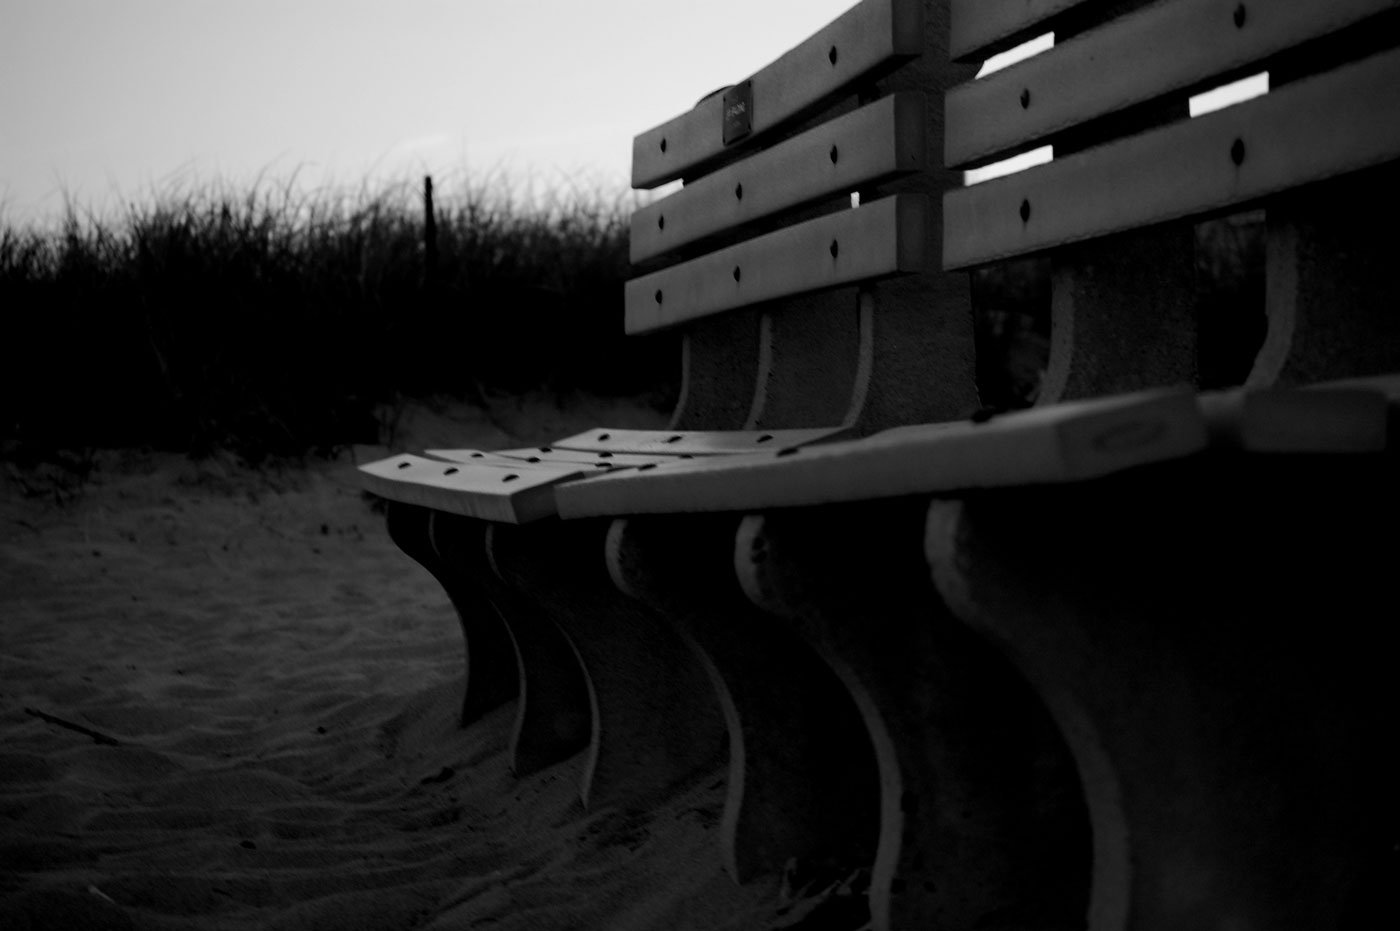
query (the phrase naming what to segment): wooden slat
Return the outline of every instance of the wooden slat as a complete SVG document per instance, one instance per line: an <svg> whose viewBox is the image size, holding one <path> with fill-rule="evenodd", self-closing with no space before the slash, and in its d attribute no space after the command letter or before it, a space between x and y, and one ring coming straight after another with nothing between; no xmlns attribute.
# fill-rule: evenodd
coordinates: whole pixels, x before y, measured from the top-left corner
<svg viewBox="0 0 1400 931"><path fill-rule="evenodd" d="M923 270L929 262L926 255L928 203L923 195L896 195L869 204L813 219L627 282L625 332L632 334L657 330L700 317L790 295L902 273Z"/></svg>
<svg viewBox="0 0 1400 931"><path fill-rule="evenodd" d="M630 236L631 261L636 263L715 234L802 204L921 169L925 161L924 106L922 95L908 92L892 95L694 181L673 194L633 213Z"/></svg>
<svg viewBox="0 0 1400 931"><path fill-rule="evenodd" d="M551 446L493 450L496 457L533 464L555 464L568 463L585 464L598 468L617 468L659 463L672 460L675 456L637 454L558 448Z"/></svg>
<svg viewBox="0 0 1400 931"><path fill-rule="evenodd" d="M1260 71L1268 57L1399 7L1400 0L1330 0L1324 3L1249 4L1236 27L1238 3L1221 0L1179 0L1147 7L985 78L956 87L947 94L945 160L950 167L968 167L1052 140L1054 134L1168 93L1195 90L1253 64Z"/></svg>
<svg viewBox="0 0 1400 931"><path fill-rule="evenodd" d="M802 446L833 437L842 432L842 427L825 427L766 431L754 430L720 431L653 431L600 428L555 441L552 448L559 450L573 450L597 453L627 454L656 460L661 453L668 457L711 457Z"/></svg>
<svg viewBox="0 0 1400 931"><path fill-rule="evenodd" d="M1192 392L1182 389L1151 391L1105 399L1060 404L1004 415L985 423L962 422L898 428L860 440L838 442L797 450L684 462L648 470L596 477L558 487L556 495L561 518L648 513L753 510L992 487L1076 481L1195 453L1207 447L1206 427Z"/></svg>
<svg viewBox="0 0 1400 931"><path fill-rule="evenodd" d="M855 81L921 54L923 41L923 0L865 0L751 77L753 92L752 131L747 142L799 117ZM722 95L710 96L688 112L638 135L633 142L632 185L636 188L651 188L691 173L724 153Z"/></svg>
<svg viewBox="0 0 1400 931"><path fill-rule="evenodd" d="M1213 447L1263 453L1345 453L1378 452L1387 448L1388 401L1383 391L1364 387L1326 386L1323 390L1273 389L1240 389L1202 393L1199 400Z"/></svg>
<svg viewBox="0 0 1400 931"><path fill-rule="evenodd" d="M536 457L533 462L524 456L511 456L502 451L493 450L487 451L470 448L435 448L423 450L421 454L425 458L441 460L449 463L493 466L514 469L526 468L531 469L539 467L548 468L553 466L542 457ZM583 460L575 458L562 461L577 464Z"/></svg>
<svg viewBox="0 0 1400 931"><path fill-rule="evenodd" d="M1390 51L1217 112L1074 155L1007 177L946 193L944 204L944 267L950 269L967 267L1151 224L1218 211L1302 185L1388 162L1400 156L1400 51Z"/></svg>
<svg viewBox="0 0 1400 931"><path fill-rule="evenodd" d="M1055 19L1082 4L1087 0L951 0L952 14L950 56L957 61L984 59L1053 29Z"/></svg>
<svg viewBox="0 0 1400 931"><path fill-rule="evenodd" d="M556 510L552 485L593 472L588 466L571 464L549 467L487 463L459 464L409 455L399 455L359 467L363 488L390 500L432 508L436 510L499 522L523 523L554 515Z"/></svg>

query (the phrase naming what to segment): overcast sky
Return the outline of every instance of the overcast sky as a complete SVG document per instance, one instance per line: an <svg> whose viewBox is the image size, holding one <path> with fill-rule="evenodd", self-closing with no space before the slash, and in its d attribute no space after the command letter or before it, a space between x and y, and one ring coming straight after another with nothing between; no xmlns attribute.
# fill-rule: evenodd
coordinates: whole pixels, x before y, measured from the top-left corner
<svg viewBox="0 0 1400 931"><path fill-rule="evenodd" d="M218 178L242 184L262 170L279 179L298 169L302 184L349 184L433 173L449 184L465 172L476 178L503 170L543 187L626 188L631 136L680 112L702 94L753 72L854 4L852 0L510 0L0 0L0 209L10 221L50 215L62 206L62 190L100 210L177 186L201 187Z"/></svg>

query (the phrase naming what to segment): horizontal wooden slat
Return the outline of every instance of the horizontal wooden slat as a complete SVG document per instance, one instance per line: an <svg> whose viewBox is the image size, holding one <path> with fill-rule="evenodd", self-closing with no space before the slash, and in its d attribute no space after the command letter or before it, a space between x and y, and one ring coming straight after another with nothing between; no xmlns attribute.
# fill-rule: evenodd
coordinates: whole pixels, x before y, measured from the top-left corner
<svg viewBox="0 0 1400 931"><path fill-rule="evenodd" d="M919 93L894 94L694 181L672 195L635 211L631 223L631 260L636 263L726 230L822 197L848 191L904 173L922 169L925 160L924 101Z"/></svg>
<svg viewBox="0 0 1400 931"><path fill-rule="evenodd" d="M1200 215L1259 200L1264 196L1397 159L1400 149L1400 51L1389 51L1223 110L1080 153L1007 177L946 193L944 204L944 266L949 269L976 265L1169 220Z"/></svg>
<svg viewBox="0 0 1400 931"><path fill-rule="evenodd" d="M523 523L554 515L555 503L552 486L560 482L594 472L589 466L573 464L548 467L480 463L455 463L409 455L399 455L359 467L363 487L372 493L391 500L498 522Z"/></svg>
<svg viewBox="0 0 1400 931"><path fill-rule="evenodd" d="M1250 3L1241 17L1237 0L1179 0L1157 4L1112 22L1002 71L952 89L947 95L945 159L950 168L974 165L1052 140L1053 134L1175 91L1195 89L1268 58L1307 41L1328 35L1400 6L1400 0L1329 0L1317 3Z"/></svg>
<svg viewBox="0 0 1400 931"><path fill-rule="evenodd" d="M1083 4L1087 0L952 0L950 55L956 61L983 59L1053 29L1054 19Z"/></svg>
<svg viewBox="0 0 1400 931"><path fill-rule="evenodd" d="M722 456L806 445L836 436L842 432L842 427L826 427L766 431L754 430L722 431L653 431L600 428L555 441L552 448L559 451L574 450L592 453L625 454L656 460L659 453L671 458Z"/></svg>
<svg viewBox="0 0 1400 931"><path fill-rule="evenodd" d="M560 486L555 493L561 518L670 512L754 510L992 487L1074 481L1196 453L1206 447L1206 426L1191 391L1184 389L1155 391L1104 399L1060 404L1004 415L985 423L962 422L898 428L860 440L842 441L803 449L678 463L649 470L601 476Z"/></svg>
<svg viewBox="0 0 1400 931"><path fill-rule="evenodd" d="M536 456L533 461L524 456L510 456L506 452L493 450L488 451L471 448L434 448L422 450L422 455L431 459L443 460L449 463L495 466L516 469L524 468L531 469L556 467L558 463L551 464L541 456ZM578 464L583 461L580 457L562 460L566 463Z"/></svg>
<svg viewBox="0 0 1400 931"><path fill-rule="evenodd" d="M1207 422L1212 447L1255 452L1299 453L1352 453L1385 451L1387 444L1388 401L1384 391L1364 386L1351 387L1334 385L1319 385L1320 390L1272 389L1240 389L1202 393L1198 400Z"/></svg>
<svg viewBox="0 0 1400 931"><path fill-rule="evenodd" d="M632 334L657 330L711 314L795 294L907 272L921 271L926 267L928 202L923 195L895 195L869 204L813 219L627 282L625 332Z"/></svg>
<svg viewBox="0 0 1400 931"><path fill-rule="evenodd" d="M752 140L797 117L857 80L921 54L923 41L923 0L865 0L751 77L753 91ZM708 97L693 109L634 137L632 183L634 188L652 188L690 173L724 153L722 95Z"/></svg>
<svg viewBox="0 0 1400 931"><path fill-rule="evenodd" d="M563 463L586 464L597 469L629 467L670 461L674 456L634 454L559 448L551 446L516 448L492 451L499 458L535 464L555 465ZM428 450L429 455L439 451Z"/></svg>

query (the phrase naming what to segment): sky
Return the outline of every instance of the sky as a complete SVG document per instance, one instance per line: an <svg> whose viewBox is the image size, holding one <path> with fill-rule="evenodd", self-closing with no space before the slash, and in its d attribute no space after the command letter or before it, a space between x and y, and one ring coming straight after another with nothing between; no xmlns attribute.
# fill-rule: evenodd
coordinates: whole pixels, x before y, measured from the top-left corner
<svg viewBox="0 0 1400 931"><path fill-rule="evenodd" d="M433 174L444 188L463 178L506 180L523 195L557 188L611 191L626 189L632 136L681 112L700 95L752 73L853 5L850 0L576 0L0 0L0 220L42 220L62 210L65 194L99 213L164 191L202 189L217 181L243 186L257 178L350 188Z"/></svg>
<svg viewBox="0 0 1400 931"><path fill-rule="evenodd" d="M0 0L0 222L49 222L62 211L66 198L99 216L155 197L227 184L242 192L259 176L271 184L352 191L434 175L441 190L464 181L507 186L515 198L548 197L555 190L613 195L627 189L632 136L681 112L705 93L753 73L854 5L855 0L661 0ZM1015 164L1031 164L1050 157L1045 149Z"/></svg>

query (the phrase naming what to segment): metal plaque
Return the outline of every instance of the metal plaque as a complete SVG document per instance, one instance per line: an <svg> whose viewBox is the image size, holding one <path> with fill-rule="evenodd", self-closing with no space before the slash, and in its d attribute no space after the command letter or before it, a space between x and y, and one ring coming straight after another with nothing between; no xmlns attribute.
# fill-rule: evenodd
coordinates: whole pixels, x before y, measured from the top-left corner
<svg viewBox="0 0 1400 931"><path fill-rule="evenodd" d="M753 97L751 80L747 80L732 87L725 92L723 100L723 144L728 145L747 137L752 131Z"/></svg>

